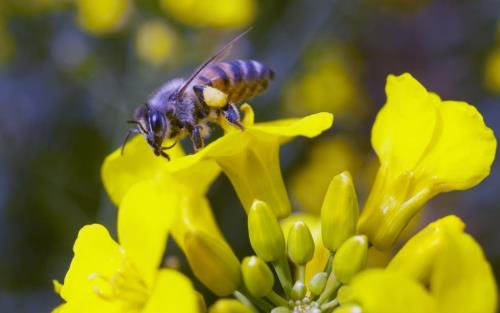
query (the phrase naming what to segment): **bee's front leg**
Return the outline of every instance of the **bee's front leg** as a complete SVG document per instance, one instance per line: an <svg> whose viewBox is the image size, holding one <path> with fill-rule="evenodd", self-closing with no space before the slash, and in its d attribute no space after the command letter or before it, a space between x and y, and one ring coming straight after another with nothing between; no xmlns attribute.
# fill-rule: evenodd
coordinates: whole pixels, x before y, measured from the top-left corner
<svg viewBox="0 0 500 313"><path fill-rule="evenodd" d="M244 125L241 123L240 118L240 114L238 109L234 104L230 103L228 103L228 104L220 109L220 111L225 120L231 124L236 126L240 128L242 130L244 130Z"/></svg>
<svg viewBox="0 0 500 313"><path fill-rule="evenodd" d="M191 132L191 136L190 137L193 144L193 147L195 152L203 148L204 146L204 142L202 134L202 127L198 125L194 126Z"/></svg>

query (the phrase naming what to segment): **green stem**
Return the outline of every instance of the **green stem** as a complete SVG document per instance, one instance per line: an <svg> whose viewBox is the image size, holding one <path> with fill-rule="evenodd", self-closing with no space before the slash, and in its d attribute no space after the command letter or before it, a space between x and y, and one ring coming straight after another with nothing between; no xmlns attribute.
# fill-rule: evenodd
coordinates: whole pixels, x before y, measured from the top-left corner
<svg viewBox="0 0 500 313"><path fill-rule="evenodd" d="M337 299L333 299L335 300L331 300L331 301L324 304L320 306L321 311L326 311L334 308L338 306L339 304L339 300Z"/></svg>
<svg viewBox="0 0 500 313"><path fill-rule="evenodd" d="M267 298L273 303L277 306L283 306L287 307L288 306L288 302L282 297L279 295L273 290L271 290L271 292L265 297Z"/></svg>
<svg viewBox="0 0 500 313"><path fill-rule="evenodd" d="M300 265L298 268L298 280L299 280L305 283L305 266L307 265Z"/></svg>
<svg viewBox="0 0 500 313"><path fill-rule="evenodd" d="M292 282L290 270L288 262L286 258L286 255L278 260L273 262L272 263L273 266L280 282L283 289L288 299L290 295L292 287Z"/></svg>
<svg viewBox="0 0 500 313"><path fill-rule="evenodd" d="M333 272L329 275L326 286L324 290L320 296L317 302L319 304L321 304L328 300L333 294L341 285L341 284L336 278L334 273Z"/></svg>
<svg viewBox="0 0 500 313"><path fill-rule="evenodd" d="M334 259L335 252L330 252L330 253L329 257L325 266L324 272L325 272L329 274L331 273L332 269L333 257Z"/></svg>
<svg viewBox="0 0 500 313"><path fill-rule="evenodd" d="M256 298L252 296L245 290L239 290L241 291L236 290L233 294L239 301L253 309L255 312L256 310L255 306L259 308L261 312L262 311L265 312L269 312L272 310L273 306L263 299L261 298Z"/></svg>

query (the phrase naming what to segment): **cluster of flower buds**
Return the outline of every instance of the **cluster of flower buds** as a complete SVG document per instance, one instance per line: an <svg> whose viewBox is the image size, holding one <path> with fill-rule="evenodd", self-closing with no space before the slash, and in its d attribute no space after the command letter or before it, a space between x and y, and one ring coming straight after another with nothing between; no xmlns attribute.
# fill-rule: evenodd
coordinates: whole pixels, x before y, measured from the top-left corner
<svg viewBox="0 0 500 313"><path fill-rule="evenodd" d="M247 303L264 312L281 313L292 313L307 312L312 313L329 312L340 309L339 296L341 287L349 282L353 276L363 269L366 263L368 247L367 236L356 234L356 226L359 214L358 203L350 173L344 172L334 177L330 184L322 207L321 218L321 230L323 245L329 250L329 258L321 271L306 277L306 268L312 259L317 248L310 229L304 221L298 219L289 229L286 236L274 212L264 201L255 200L248 213L248 227L250 242L256 255L246 257L240 264L227 243L198 232L186 235L185 243L188 260L197 277L218 296L234 295L240 302L228 299L219 300L216 305L211 308L210 312L217 313L233 312L238 313L252 312L243 303ZM350 306L341 309L353 313L358 308ZM275 276L280 284L275 284Z"/></svg>

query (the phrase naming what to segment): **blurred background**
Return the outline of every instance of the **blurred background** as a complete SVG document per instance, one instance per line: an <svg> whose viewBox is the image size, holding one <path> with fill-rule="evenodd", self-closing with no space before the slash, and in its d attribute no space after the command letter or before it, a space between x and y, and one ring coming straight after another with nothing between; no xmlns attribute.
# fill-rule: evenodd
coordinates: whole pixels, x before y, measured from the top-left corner
<svg viewBox="0 0 500 313"><path fill-rule="evenodd" d="M282 149L282 158L285 180L295 209L318 213L328 183L332 176L348 168L352 173L363 204L378 163L370 147L370 130L376 113L385 100L384 87L387 74L410 72L429 89L448 99L460 99L476 105L498 137L500 130L500 0L273 0L0 0L0 312L47 312L61 301L52 289L51 279L63 279L72 256L72 246L81 225L96 222L104 223L114 233L117 209L111 205L100 180L100 167L104 157L121 144L127 129L126 121L154 88L170 78L185 76L226 42L250 25L254 28L233 50L230 58L254 58L275 69L276 79L268 91L251 102L260 121L281 117L299 116L320 111L334 111L336 120L333 129L315 140L297 140ZM441 195L432 201L417 221L422 223L453 212L466 221L468 230L481 244L498 277L500 272L500 166L497 160L490 176L480 185L472 190ZM221 175L208 193L217 219L227 238L240 258L250 253L244 213L228 180ZM183 269L189 271L177 248L171 244L168 255L177 255ZM198 288L211 298L206 289L197 284Z"/></svg>

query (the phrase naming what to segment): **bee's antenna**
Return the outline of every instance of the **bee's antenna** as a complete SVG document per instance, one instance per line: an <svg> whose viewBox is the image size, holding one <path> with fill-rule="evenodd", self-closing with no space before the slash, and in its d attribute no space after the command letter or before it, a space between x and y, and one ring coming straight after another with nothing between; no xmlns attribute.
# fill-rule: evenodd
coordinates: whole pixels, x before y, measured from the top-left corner
<svg viewBox="0 0 500 313"><path fill-rule="evenodd" d="M129 121L125 121L129 124L134 124L138 126L143 133L146 133L146 130L145 130L140 122L135 120L127 120Z"/></svg>
<svg viewBox="0 0 500 313"><path fill-rule="evenodd" d="M131 129L129 129L122 145L121 150L121 155L125 154L124 153L125 147L129 139L132 134L137 134L141 132L138 129L134 128Z"/></svg>
<svg viewBox="0 0 500 313"><path fill-rule="evenodd" d="M161 147L161 150L167 150L172 149L175 145L176 147L177 141L175 141L172 145L163 147Z"/></svg>

